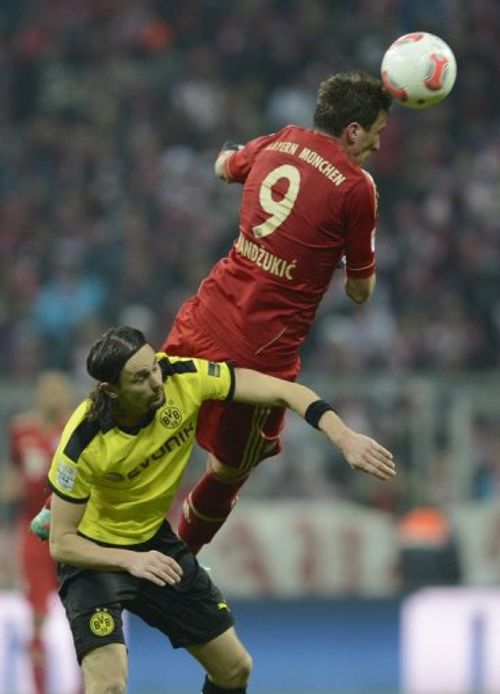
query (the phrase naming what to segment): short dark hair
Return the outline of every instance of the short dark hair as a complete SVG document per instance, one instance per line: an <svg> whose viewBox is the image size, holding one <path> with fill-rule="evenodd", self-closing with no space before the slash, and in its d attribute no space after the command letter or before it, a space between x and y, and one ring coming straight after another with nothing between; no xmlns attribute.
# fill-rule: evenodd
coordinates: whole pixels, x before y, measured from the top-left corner
<svg viewBox="0 0 500 694"><path fill-rule="evenodd" d="M362 71L345 72L332 75L321 83L319 87L314 117L314 126L323 131L336 137L340 136L345 127L353 122L357 122L366 130L370 129L381 111L388 112L392 103L392 98L380 80Z"/></svg>
<svg viewBox="0 0 500 694"><path fill-rule="evenodd" d="M140 330L127 326L109 328L92 346L87 358L87 370L90 376L102 383L117 384L122 370L127 360L148 342ZM108 395L97 386L90 395L90 405L88 413L89 420L98 421L101 425L106 426L112 422L112 404Z"/></svg>

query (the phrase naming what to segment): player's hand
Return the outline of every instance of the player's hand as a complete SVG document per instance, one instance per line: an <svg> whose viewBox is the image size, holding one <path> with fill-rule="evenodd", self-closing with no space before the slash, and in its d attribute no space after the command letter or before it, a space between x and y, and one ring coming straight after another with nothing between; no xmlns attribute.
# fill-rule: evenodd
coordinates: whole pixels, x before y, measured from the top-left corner
<svg viewBox="0 0 500 694"><path fill-rule="evenodd" d="M387 480L393 478L396 474L396 468L392 453L386 449L373 439L367 436L348 430L344 436L340 447L345 458L351 468L363 471L383 480Z"/></svg>
<svg viewBox="0 0 500 694"><path fill-rule="evenodd" d="M171 557L154 550L146 552L141 552L131 551L126 567L129 573L139 578L144 578L160 586L170 585L174 585L180 582L183 574L182 569L178 563Z"/></svg>
<svg viewBox="0 0 500 694"><path fill-rule="evenodd" d="M30 527L30 532L36 535L43 541L48 541L50 534L50 529L51 513L50 509L44 506L35 517L31 520Z"/></svg>

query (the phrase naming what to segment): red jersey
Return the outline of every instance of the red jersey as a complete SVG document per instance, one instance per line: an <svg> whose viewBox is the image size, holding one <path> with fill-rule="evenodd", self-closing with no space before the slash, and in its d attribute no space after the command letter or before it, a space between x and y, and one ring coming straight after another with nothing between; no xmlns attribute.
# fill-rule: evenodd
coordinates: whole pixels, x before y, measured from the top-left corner
<svg viewBox="0 0 500 694"><path fill-rule="evenodd" d="M31 518L39 512L49 493L47 482L48 471L62 431L62 427L56 427L52 429L42 426L35 413L16 416L11 425L9 431L11 458L20 471L22 480L22 512Z"/></svg>
<svg viewBox="0 0 500 694"><path fill-rule="evenodd" d="M375 272L374 238L377 210L376 188L370 175L349 159L338 142L324 133L290 125L277 133L257 138L225 160L229 180L244 183L240 217L239 235L228 255L217 263L201 285L193 303L197 316L205 329L227 348L228 356L241 365L270 370L288 368L298 361L298 348L307 336L321 300L327 290L340 259L345 255L347 275L364 279Z"/></svg>

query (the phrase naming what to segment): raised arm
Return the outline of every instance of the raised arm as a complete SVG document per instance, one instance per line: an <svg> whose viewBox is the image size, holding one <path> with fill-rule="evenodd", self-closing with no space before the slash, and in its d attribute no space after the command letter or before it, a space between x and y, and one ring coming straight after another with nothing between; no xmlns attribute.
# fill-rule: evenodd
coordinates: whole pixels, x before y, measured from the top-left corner
<svg viewBox="0 0 500 694"><path fill-rule="evenodd" d="M50 552L53 559L57 562L88 569L108 571L127 571L133 575L141 578L145 578L161 586L178 583L182 574L182 570L175 560L156 551L140 552L118 548L103 547L88 539L78 534L78 527L86 508L86 503L71 503L53 494L51 505L50 544Z"/></svg>
<svg viewBox="0 0 500 694"><path fill-rule="evenodd" d="M235 372L235 384L234 401L258 405L279 406L291 409L313 426L321 430L335 446L339 448L351 468L361 470L384 480L392 478L396 473L395 464L392 454L372 438L356 432L349 428L329 404L322 401L319 395L306 386L271 377L252 370L237 368Z"/></svg>

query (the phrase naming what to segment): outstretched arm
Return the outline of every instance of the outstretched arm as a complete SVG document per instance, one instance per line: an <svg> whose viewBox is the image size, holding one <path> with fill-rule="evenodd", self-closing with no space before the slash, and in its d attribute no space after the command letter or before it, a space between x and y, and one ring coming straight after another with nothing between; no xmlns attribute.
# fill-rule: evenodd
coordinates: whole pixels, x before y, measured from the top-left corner
<svg viewBox="0 0 500 694"><path fill-rule="evenodd" d="M362 470L384 480L392 478L396 474L394 458L390 452L373 439L350 429L333 409L327 409L327 405L314 404L321 402L320 396L309 388L303 385L282 380L248 369L236 368L235 373L235 384L234 401L260 405L281 406L292 410L324 433L334 445L340 449L351 468Z"/></svg>

